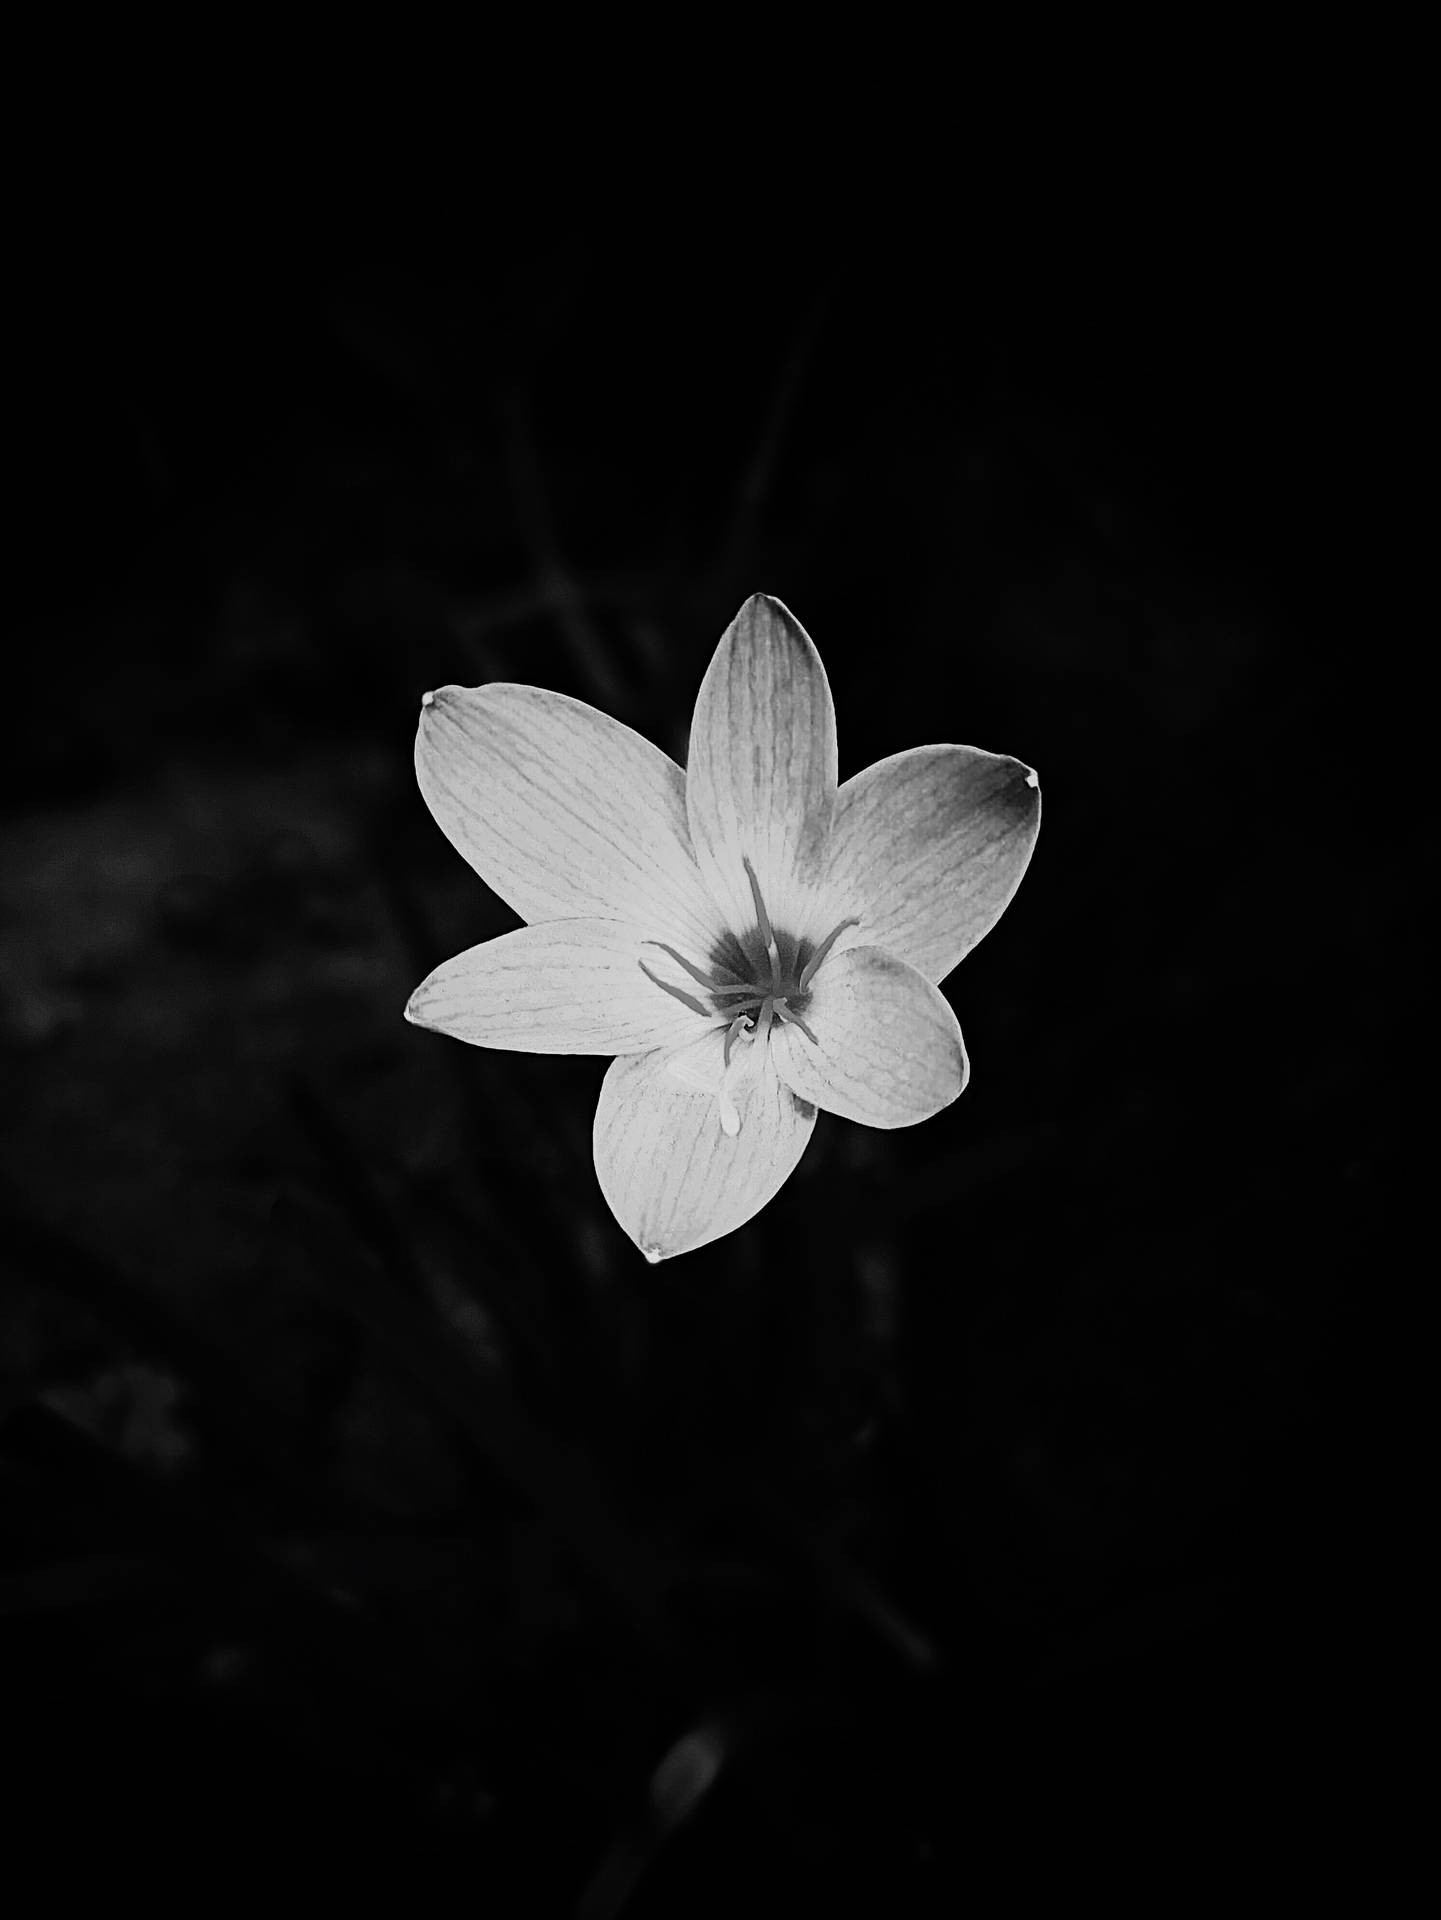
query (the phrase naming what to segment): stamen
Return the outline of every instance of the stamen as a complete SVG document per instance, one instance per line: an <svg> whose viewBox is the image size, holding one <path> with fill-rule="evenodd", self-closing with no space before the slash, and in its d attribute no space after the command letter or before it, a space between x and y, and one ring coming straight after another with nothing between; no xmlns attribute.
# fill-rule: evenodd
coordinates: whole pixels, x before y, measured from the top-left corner
<svg viewBox="0 0 1441 1920"><path fill-rule="evenodd" d="M770 973L769 985L753 976L758 969L753 945L734 948L753 978L738 978L735 965L717 961L709 973L667 943L648 939L644 944L659 949L695 983L704 1000L662 978L642 960L637 961L647 978L709 1024L711 1033L722 1032L722 1071L715 1081L688 1063L671 1067L684 1082L715 1094L721 1129L729 1138L740 1134L742 1122L738 1096L764 1068L770 1032L775 1024L797 1027L813 1047L818 1044L813 1028L789 1002L796 999L804 1007L809 984L843 932L861 923L854 917L841 921L813 953L797 977L798 955L794 938L788 935L787 962L783 971L777 936L751 859L742 860L751 892L759 938L764 942Z"/></svg>
<svg viewBox="0 0 1441 1920"><path fill-rule="evenodd" d="M860 925L859 918L849 918L838 924L806 963L799 980L799 990L803 992L807 989L812 978L842 932L848 928Z"/></svg>
<svg viewBox="0 0 1441 1920"><path fill-rule="evenodd" d="M751 889L759 926L772 966L772 984L777 988L780 984L779 958L776 938L763 899L755 871L748 857L743 857L743 863Z"/></svg>
<svg viewBox="0 0 1441 1920"><path fill-rule="evenodd" d="M712 1012L698 1000L683 990L662 980L642 960L637 962L641 969L653 983L704 1018L709 1019Z"/></svg>
<svg viewBox="0 0 1441 1920"><path fill-rule="evenodd" d="M706 974L687 960L674 948L663 942L650 940L643 943L656 947L667 954L699 984L711 991L719 990L734 991L734 987L728 985L724 987L711 976Z"/></svg>
<svg viewBox="0 0 1441 1920"><path fill-rule="evenodd" d="M795 1025L803 1032L813 1045L818 1044L815 1035L807 1022L787 1006L784 1001L777 1001L775 1005L775 1015L782 1023Z"/></svg>

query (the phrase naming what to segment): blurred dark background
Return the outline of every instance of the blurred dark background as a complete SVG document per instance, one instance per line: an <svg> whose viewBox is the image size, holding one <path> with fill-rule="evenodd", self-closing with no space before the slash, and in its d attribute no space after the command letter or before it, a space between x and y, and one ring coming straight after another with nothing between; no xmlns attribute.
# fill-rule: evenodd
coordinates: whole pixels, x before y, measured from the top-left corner
<svg viewBox="0 0 1441 1920"><path fill-rule="evenodd" d="M966 226L785 202L646 222L601 204L511 220L419 264L322 269L244 225L145 251L71 249L28 278L7 373L18 517L0 779L0 1643L15 1834L80 1833L218 1869L319 1862L338 1888L400 1862L422 1911L458 1882L484 1912L657 1915L821 1910L948 1911L952 1890L1140 1892L1170 1876L1332 1872L1350 1843L1368 1679L1353 1629L1372 1556L1358 1410L1376 1393L1370 1304L1402 1123L1388 1078L1401 1012L1420 986L1411 825L1364 711L1393 665L1376 607L1390 525L1380 487L1391 318L1384 246L1322 195L1214 205L1204 189L1159 213L1060 204L999 248ZM974 1063L966 1096L923 1128L883 1136L827 1118L782 1195L740 1234L652 1270L610 1219L589 1161L600 1062L481 1053L404 1025L408 992L443 957L514 924L431 822L409 760L420 694L436 684L517 678L587 698L682 756L695 687L724 624L752 590L783 597L821 647L838 705L842 773L934 739L1014 753L1039 768L1046 807L1034 864L1000 926L946 983Z"/></svg>

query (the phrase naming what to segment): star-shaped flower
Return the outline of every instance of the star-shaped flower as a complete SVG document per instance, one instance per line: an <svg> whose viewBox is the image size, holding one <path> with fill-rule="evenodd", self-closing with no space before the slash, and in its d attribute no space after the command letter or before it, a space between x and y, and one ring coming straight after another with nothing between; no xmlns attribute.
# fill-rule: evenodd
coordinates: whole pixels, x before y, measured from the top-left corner
<svg viewBox="0 0 1441 1920"><path fill-rule="evenodd" d="M611 1055L594 1124L594 1158L601 1189L621 1226L652 1261L699 1247L741 1226L772 1198L801 1159L819 1108L880 1129L914 1125L959 1097L970 1072L958 1024L937 986L998 919L1024 874L1039 828L1037 775L1017 760L958 745L925 746L879 761L838 788L835 718L828 681L813 642L778 599L752 595L719 642L697 697L685 771L640 735L581 701L511 682L425 694L415 749L419 787L443 831L479 874L529 924L460 954L431 973L409 1000L407 1018L477 1045L534 1052Z"/></svg>

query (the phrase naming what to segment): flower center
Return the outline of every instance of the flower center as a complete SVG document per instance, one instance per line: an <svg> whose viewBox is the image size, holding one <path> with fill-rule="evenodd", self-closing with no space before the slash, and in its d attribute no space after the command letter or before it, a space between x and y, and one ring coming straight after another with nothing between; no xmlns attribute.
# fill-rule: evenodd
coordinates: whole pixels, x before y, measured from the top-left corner
<svg viewBox="0 0 1441 1920"><path fill-rule="evenodd" d="M854 917L840 922L818 946L776 930L769 916L752 862L742 859L755 905L756 925L741 935L730 935L712 955L709 970L698 968L665 942L647 942L662 951L688 975L700 991L695 994L664 981L642 961L638 963L652 982L717 1026L724 1024L723 1071L718 1088L721 1126L728 1135L739 1133L740 1121L735 1095L741 1081L757 1068L774 1022L796 1026L814 1046L817 1038L804 1016L810 1004L810 983L841 932L859 923Z"/></svg>

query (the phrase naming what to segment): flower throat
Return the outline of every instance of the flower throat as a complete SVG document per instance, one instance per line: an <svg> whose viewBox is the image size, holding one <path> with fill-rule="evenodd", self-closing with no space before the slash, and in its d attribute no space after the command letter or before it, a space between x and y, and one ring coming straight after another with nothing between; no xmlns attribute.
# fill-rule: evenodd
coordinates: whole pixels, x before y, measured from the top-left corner
<svg viewBox="0 0 1441 1920"><path fill-rule="evenodd" d="M721 1123L728 1135L739 1131L739 1116L730 1092L732 1049L743 1037L764 1048L774 1022L796 1026L814 1046L817 1038L803 1015L809 1006L811 981L840 934L860 922L853 917L840 922L818 946L775 931L750 859L742 858L755 909L756 925L746 935L732 938L725 953L706 972L686 960L674 947L659 941L646 942L664 952L696 983L704 998L663 980L642 961L638 963L651 981L705 1019L725 1023L721 1096Z"/></svg>

